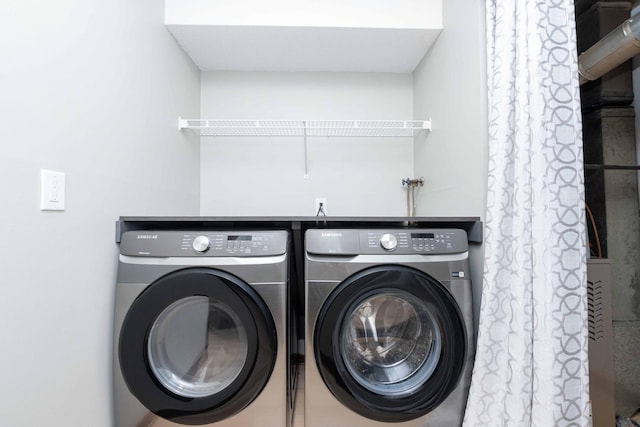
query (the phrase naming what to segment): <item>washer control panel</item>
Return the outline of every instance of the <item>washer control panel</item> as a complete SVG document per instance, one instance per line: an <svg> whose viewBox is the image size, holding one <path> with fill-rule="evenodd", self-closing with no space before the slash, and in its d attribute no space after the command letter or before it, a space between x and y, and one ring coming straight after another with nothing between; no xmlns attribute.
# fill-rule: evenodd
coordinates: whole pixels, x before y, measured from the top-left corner
<svg viewBox="0 0 640 427"><path fill-rule="evenodd" d="M444 229L440 230L414 230L410 231L398 230L390 232L384 230L380 231L366 231L360 233L360 254L375 254L380 253L379 247L386 253L390 253L395 252L403 254L424 253L436 253L441 254L463 252L468 249L466 233L463 230Z"/></svg>
<svg viewBox="0 0 640 427"><path fill-rule="evenodd" d="M335 229L329 230L311 229L306 232L306 251L315 254L358 255L396 254L400 255L415 254L445 254L466 252L468 248L467 233L462 229L398 229L394 230L382 229L359 230L345 229Z"/></svg>
<svg viewBox="0 0 640 427"><path fill-rule="evenodd" d="M120 253L124 255L137 256L178 257L196 256L219 257L247 257L280 255L286 253L288 242L288 233L284 231L272 231L242 232L220 231L131 231L123 234L120 246Z"/></svg>

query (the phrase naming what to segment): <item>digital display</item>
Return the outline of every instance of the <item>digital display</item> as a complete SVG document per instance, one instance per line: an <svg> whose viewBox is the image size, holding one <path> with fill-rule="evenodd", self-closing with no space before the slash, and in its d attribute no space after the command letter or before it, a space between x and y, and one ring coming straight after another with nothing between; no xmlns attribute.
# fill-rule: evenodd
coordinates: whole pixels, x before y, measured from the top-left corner
<svg viewBox="0 0 640 427"><path fill-rule="evenodd" d="M434 233L411 233L411 238L435 238Z"/></svg>
<svg viewBox="0 0 640 427"><path fill-rule="evenodd" d="M242 236L234 235L229 235L227 238L228 241L250 241L252 240L252 236L250 235L240 235Z"/></svg>

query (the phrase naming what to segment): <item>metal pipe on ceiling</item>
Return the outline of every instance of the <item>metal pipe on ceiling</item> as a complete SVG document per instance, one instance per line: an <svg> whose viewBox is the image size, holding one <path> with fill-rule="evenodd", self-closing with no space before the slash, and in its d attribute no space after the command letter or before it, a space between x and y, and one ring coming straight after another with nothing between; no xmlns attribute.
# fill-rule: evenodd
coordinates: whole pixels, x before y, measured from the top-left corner
<svg viewBox="0 0 640 427"><path fill-rule="evenodd" d="M624 22L588 49L578 57L579 86L590 81L596 80L619 65L632 58L640 53L640 13L635 13L640 5L640 0L635 0L632 11L633 16ZM627 166L617 165L585 165L585 169L618 170L633 170L640 171L640 166L634 165ZM636 138L636 156L640 164L640 138ZM640 172L638 178L638 189L640 198ZM636 113L638 108L636 104Z"/></svg>
<svg viewBox="0 0 640 427"><path fill-rule="evenodd" d="M608 34L578 57L578 66L580 85L599 78L606 73L636 55L640 53L640 13L630 18Z"/></svg>

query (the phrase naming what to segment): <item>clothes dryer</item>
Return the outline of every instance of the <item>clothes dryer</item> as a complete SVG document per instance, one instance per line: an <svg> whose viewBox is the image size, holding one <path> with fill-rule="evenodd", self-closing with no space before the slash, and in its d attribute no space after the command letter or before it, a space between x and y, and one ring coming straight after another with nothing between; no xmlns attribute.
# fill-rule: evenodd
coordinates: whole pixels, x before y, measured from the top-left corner
<svg viewBox="0 0 640 427"><path fill-rule="evenodd" d="M462 423L470 382L473 358L473 324L467 236L462 229L310 229L305 233L306 347L304 412L306 427L368 427L393 425L407 427L453 427Z"/></svg>
<svg viewBox="0 0 640 427"><path fill-rule="evenodd" d="M290 420L287 348L287 283L289 272L289 234L284 231L129 231L122 235L116 288L113 362L115 427L175 427L181 425L228 427L244 426L283 427Z"/></svg>

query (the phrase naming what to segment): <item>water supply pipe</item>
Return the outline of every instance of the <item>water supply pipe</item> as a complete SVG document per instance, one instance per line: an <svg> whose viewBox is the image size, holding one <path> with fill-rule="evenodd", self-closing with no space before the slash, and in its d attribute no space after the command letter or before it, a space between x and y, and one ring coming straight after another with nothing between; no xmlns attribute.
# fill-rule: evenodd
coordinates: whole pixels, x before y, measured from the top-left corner
<svg viewBox="0 0 640 427"><path fill-rule="evenodd" d="M411 217L415 216L417 208L417 204L415 196L415 188L424 185L424 178L414 179L407 178L402 180L402 186L407 185L407 216Z"/></svg>

